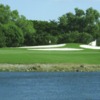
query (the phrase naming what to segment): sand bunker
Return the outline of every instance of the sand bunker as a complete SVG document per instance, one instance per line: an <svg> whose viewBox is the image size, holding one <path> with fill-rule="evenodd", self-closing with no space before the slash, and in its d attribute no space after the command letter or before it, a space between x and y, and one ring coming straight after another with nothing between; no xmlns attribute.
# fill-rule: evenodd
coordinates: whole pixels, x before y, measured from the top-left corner
<svg viewBox="0 0 100 100"><path fill-rule="evenodd" d="M32 48L30 49L34 48L32 49L37 48L48 48L61 47L67 45L65 44L58 44L56 45L47 45L35 46L29 46L19 47L22 48Z"/></svg>
<svg viewBox="0 0 100 100"><path fill-rule="evenodd" d="M21 48L25 48L29 50L42 50L47 51L45 50L50 51L76 51L83 50L85 49L73 48L60 48L58 47L62 47L66 45L67 44L58 44L56 45L48 45L34 46L29 46L19 47ZM100 47L87 45L80 45L81 48L94 49L98 49L99 51Z"/></svg>
<svg viewBox="0 0 100 100"><path fill-rule="evenodd" d="M25 48L29 50L39 50L52 51L73 51L82 50L84 49L71 48L59 48L57 47L62 47L66 45L67 44L58 44L56 45L49 45L35 46L31 46L19 47L21 48Z"/></svg>
<svg viewBox="0 0 100 100"><path fill-rule="evenodd" d="M100 47L96 46L84 45L80 45L81 48L93 49L98 49L99 51Z"/></svg>
<svg viewBox="0 0 100 100"><path fill-rule="evenodd" d="M27 49L30 50L42 50L55 51L74 51L83 50L83 49L71 48L46 48L44 49Z"/></svg>

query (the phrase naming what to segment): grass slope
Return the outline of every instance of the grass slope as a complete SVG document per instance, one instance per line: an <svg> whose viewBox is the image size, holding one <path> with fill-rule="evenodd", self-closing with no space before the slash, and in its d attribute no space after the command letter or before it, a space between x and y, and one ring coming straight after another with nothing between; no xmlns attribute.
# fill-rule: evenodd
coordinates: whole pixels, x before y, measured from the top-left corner
<svg viewBox="0 0 100 100"><path fill-rule="evenodd" d="M27 64L42 63L52 63L54 64L59 63L74 64L100 64L100 50L93 50L87 49L80 51L34 51L36 50L30 51L26 49L16 48L1 48L0 51L0 63L4 63L17 64ZM75 47L79 48L79 45L77 44L68 44L68 47L66 44L66 47L75 48Z"/></svg>

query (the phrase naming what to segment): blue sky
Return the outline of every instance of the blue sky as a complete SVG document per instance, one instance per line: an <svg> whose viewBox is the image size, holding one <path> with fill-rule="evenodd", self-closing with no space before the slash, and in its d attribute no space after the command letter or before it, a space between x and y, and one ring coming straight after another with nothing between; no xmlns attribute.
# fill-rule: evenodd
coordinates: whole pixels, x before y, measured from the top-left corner
<svg viewBox="0 0 100 100"><path fill-rule="evenodd" d="M100 0L0 0L0 4L1 3L5 5L9 5L11 9L12 10L16 10L14 9L18 10L18 11L20 15L24 15L27 19L36 20L45 20L47 21L52 20L56 20L61 16L66 13L71 12L75 13L74 12L74 8L76 8L76 7L84 10L89 9L87 8L92 7L100 12Z"/></svg>

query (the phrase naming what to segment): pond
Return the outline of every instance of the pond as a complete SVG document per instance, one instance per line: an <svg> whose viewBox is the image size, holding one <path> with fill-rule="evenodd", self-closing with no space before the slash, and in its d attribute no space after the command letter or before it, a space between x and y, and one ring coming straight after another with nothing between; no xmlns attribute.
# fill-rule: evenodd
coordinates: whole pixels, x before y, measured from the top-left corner
<svg viewBox="0 0 100 100"><path fill-rule="evenodd" d="M0 72L0 100L100 100L100 73L98 72Z"/></svg>

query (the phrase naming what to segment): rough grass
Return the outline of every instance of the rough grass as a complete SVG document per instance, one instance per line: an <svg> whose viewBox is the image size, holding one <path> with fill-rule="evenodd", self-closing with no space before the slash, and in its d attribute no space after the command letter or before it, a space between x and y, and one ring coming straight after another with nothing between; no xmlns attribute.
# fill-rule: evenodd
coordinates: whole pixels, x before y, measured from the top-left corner
<svg viewBox="0 0 100 100"><path fill-rule="evenodd" d="M38 72L36 71L41 72L60 72L58 71L65 72L88 72L92 71L90 72L96 71L100 71L100 65L91 65L87 64L89 65L85 64L87 65L73 64L0 64L0 71L4 71L2 72L6 71L13 72L32 72L30 71L35 72L35 71Z"/></svg>

